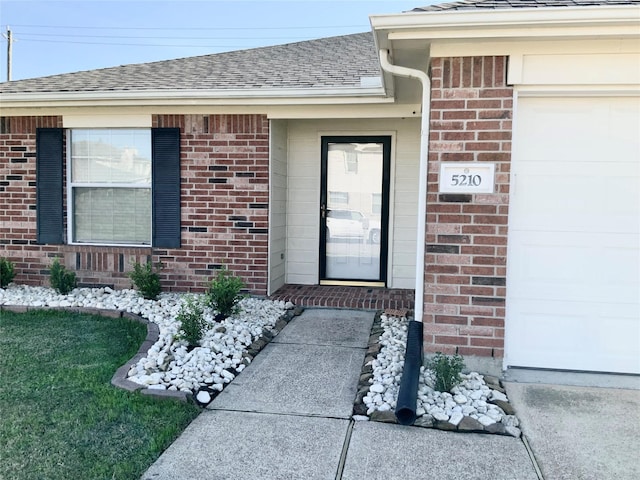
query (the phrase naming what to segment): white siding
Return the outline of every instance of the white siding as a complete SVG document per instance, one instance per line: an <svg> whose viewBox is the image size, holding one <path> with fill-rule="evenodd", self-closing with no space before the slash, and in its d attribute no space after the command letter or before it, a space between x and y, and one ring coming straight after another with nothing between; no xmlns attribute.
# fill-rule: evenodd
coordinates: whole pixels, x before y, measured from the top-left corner
<svg viewBox="0 0 640 480"><path fill-rule="evenodd" d="M418 119L387 119L383 120L299 120L289 122L288 159L287 238L286 283L317 284L319 280L319 218L321 151L321 137L331 135L392 135L392 142L389 237L389 265L388 286L392 288L413 288L415 284L415 247L419 160L420 124Z"/></svg>
<svg viewBox="0 0 640 480"><path fill-rule="evenodd" d="M270 124L270 168L269 177L270 181L269 222L269 277L268 294L272 293L285 284L286 233L287 187L287 126L286 121L272 120Z"/></svg>

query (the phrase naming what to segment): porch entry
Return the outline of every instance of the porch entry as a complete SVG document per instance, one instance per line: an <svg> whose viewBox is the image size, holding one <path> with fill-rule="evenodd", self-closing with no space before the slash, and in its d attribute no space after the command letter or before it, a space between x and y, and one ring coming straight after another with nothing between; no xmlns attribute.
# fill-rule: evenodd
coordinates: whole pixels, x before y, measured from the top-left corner
<svg viewBox="0 0 640 480"><path fill-rule="evenodd" d="M328 136L322 137L321 148L320 251L320 284L331 284L386 286L388 245L388 215L390 168L391 136Z"/></svg>

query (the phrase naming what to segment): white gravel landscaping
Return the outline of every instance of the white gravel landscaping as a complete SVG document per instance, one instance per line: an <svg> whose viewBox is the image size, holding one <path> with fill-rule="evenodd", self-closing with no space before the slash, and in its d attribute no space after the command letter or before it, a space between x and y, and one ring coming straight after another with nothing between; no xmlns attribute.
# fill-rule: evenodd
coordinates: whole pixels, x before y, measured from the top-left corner
<svg viewBox="0 0 640 480"><path fill-rule="evenodd" d="M7 289L0 289L0 305L43 307L77 307L124 311L138 315L156 324L159 331L158 339L138 362L131 367L127 375L129 380L148 389L193 393L201 403L206 403L250 363L249 346L262 336L272 336L277 332L276 323L294 305L290 303L247 297L239 302L240 311L220 322L213 321L213 312L205 310L206 330L199 347L188 348L187 342L177 338L181 323L175 319L187 295L175 293L162 293L157 300L145 300L135 289L114 290L110 288L77 288L67 295L61 295L51 288L11 284ZM494 377L486 377L476 372L463 373L461 383L449 392L439 392L434 389L433 372L422 366L420 375L416 411L416 425L462 431L481 431L519 436L518 421L498 380ZM380 320L379 350L376 357L364 366L370 370L361 403L366 409L367 416L373 419L380 413L392 421L403 369L409 319L382 314Z"/></svg>
<svg viewBox="0 0 640 480"><path fill-rule="evenodd" d="M416 404L416 424L426 426L440 426L445 429L457 429L466 417L464 428L470 431L485 431L520 436L519 423L515 415L506 414L503 408L510 410L507 397L494 376L489 385L484 376L476 372L461 373L461 382L449 392L440 392L435 390L433 372L422 365L419 379L418 396ZM367 409L367 415L372 416L376 412L391 412L395 410L397 397L402 376L409 319L394 317L382 314L380 320L383 331L379 339L381 347L377 357L371 362L372 376L369 380L370 385L368 393L363 397L363 402Z"/></svg>
<svg viewBox="0 0 640 480"><path fill-rule="evenodd" d="M0 289L0 305L11 305L41 307L78 307L119 310L136 314L159 326L159 339L128 373L128 379L150 389L190 392L196 393L203 385L214 391L219 391L250 363L250 358L244 355L249 345L266 331L270 331L288 308L294 308L291 303L246 297L239 302L240 312L220 322L214 322L211 312L204 314L208 327L199 346L189 350L185 341L175 339L181 324L175 319L186 296L175 293L163 293L155 300L144 300L135 289L115 290L108 288L77 288L67 295L61 295L51 288L11 284L7 289Z"/></svg>

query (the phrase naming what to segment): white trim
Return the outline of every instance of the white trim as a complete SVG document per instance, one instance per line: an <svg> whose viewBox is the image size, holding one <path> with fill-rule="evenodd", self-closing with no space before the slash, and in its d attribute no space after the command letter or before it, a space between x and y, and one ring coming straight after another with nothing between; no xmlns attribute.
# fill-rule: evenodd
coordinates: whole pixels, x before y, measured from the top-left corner
<svg viewBox="0 0 640 480"><path fill-rule="evenodd" d="M72 147L73 143L72 134L72 128L66 128L66 197L67 227L67 238L66 244L71 245L93 246L114 247L130 247L151 248L153 239L153 205L152 208L152 213L149 219L149 231L151 235L149 239L149 243L138 243L136 244L120 243L78 242L74 240L73 230L74 220L74 205L73 188L127 188L148 189L153 195L153 178L151 178L149 183L142 184L138 183L100 183L72 182ZM144 129L149 131L149 128Z"/></svg>
<svg viewBox="0 0 640 480"><path fill-rule="evenodd" d="M197 100L198 104L225 105L266 105L279 104L290 105L314 103L327 104L330 97L330 102L341 104L348 103L384 103L393 102L393 99L387 98L383 88L345 87L347 88L287 89L266 89L262 88L246 89L176 90L114 91L99 91L85 92L81 91L34 93L8 93L0 94L0 102L5 106L27 106L34 103L55 102L65 106L82 105L93 105L107 103L111 105L171 105L189 103Z"/></svg>
<svg viewBox="0 0 640 480"><path fill-rule="evenodd" d="M510 356L510 347L513 342L509 339L512 335L512 324L507 320L510 318L511 308L510 304L505 295L504 337L503 335L504 347L504 352L502 360L502 370L505 372L511 363ZM513 139L519 120L518 114L520 93L518 89L514 88L513 96L512 115L512 126L511 131ZM511 277L511 263L509 260L513 247L511 237L507 235L506 257L507 261L505 275L507 284L505 286L508 293L508 284ZM518 193L516 190L516 174L512 168L510 168L509 177L509 204L511 204L513 199ZM513 220L513 216L510 210L507 216L507 233L511 230ZM519 148L519 144L512 142L511 158L513 159Z"/></svg>
<svg viewBox="0 0 640 480"><path fill-rule="evenodd" d="M69 242L65 243L68 245L81 246L95 246L100 247L123 248L148 248L146 249L152 248L151 243L135 244L113 243L100 243L78 242Z"/></svg>
<svg viewBox="0 0 640 480"><path fill-rule="evenodd" d="M97 182L93 183L81 182L76 182L71 185L72 187L83 188L129 188L146 189L150 188L151 184L152 183L103 183Z"/></svg>
<svg viewBox="0 0 640 480"><path fill-rule="evenodd" d="M94 115L110 114L115 115L128 115L134 112L152 115L205 115L228 114L255 114L266 115L270 119L354 119L387 118L404 118L419 117L420 104L394 104L392 99L383 103L322 104L312 105L208 105L204 102L197 103L153 106L149 105L126 106L114 104L90 105L58 105L54 103L35 105L8 107L6 103L2 103L2 116L84 115L90 113Z"/></svg>
<svg viewBox="0 0 640 480"><path fill-rule="evenodd" d="M372 15L369 19L374 30L393 29L393 36L389 35L389 39L449 38L453 31L457 31L456 39L468 35L472 30L480 37L493 35L490 31L500 29L511 29L513 35L520 37L536 36L536 30L563 27L559 32L562 36L571 35L570 27L595 27L612 25L626 27L629 34L638 36L637 26L640 19L640 6L634 5L605 7L601 6L588 7L538 8L526 8L422 12L416 12L387 15ZM410 29L421 29L416 32Z"/></svg>
<svg viewBox="0 0 640 480"><path fill-rule="evenodd" d="M66 171L66 205L63 205L63 209L67 214L67 233L66 244L73 244L73 220L74 216L73 205L73 196L71 180L72 172L71 164L72 148L71 149L72 141L71 129L66 129L65 134L66 156L64 168Z"/></svg>
<svg viewBox="0 0 640 480"><path fill-rule="evenodd" d="M622 25L615 28L605 25L574 25L568 24L562 25L546 24L532 27L524 22L519 22L513 25L489 28L485 25L453 25L447 30L442 29L435 31L428 29L417 31L402 31L389 33L388 37L390 41L444 39L517 39L550 38L559 39L574 38L611 37L638 37L638 25Z"/></svg>
<svg viewBox="0 0 640 480"><path fill-rule="evenodd" d="M524 55L520 54L513 54L508 57L507 70L507 84L511 85L520 84L522 81L523 77L524 59Z"/></svg>
<svg viewBox="0 0 640 480"><path fill-rule="evenodd" d="M582 97L615 96L634 97L640 95L640 85L634 85L543 85L518 85L513 89L518 91L519 96L524 97Z"/></svg>
<svg viewBox="0 0 640 480"><path fill-rule="evenodd" d="M474 56L513 55L560 54L612 54L635 53L640 52L640 43L637 38L598 38L594 37L587 39L564 39L560 40L520 39L498 40L487 39L473 40L466 39L454 40L435 40L430 43L430 51L432 58L439 57Z"/></svg>
<svg viewBox="0 0 640 480"><path fill-rule="evenodd" d="M303 106L299 108L295 106L287 107L271 107L265 110L269 119L308 119L312 120L323 119L352 119L387 118L418 118L420 114L420 104L393 104L385 104L383 108L379 105L367 105L363 104L351 106L325 105L313 106L310 108ZM392 103L395 100L390 99Z"/></svg>
<svg viewBox="0 0 640 480"><path fill-rule="evenodd" d="M640 53L625 53L609 52L607 53L569 54L562 53L542 54L525 54L523 58L523 66L521 84L526 85L591 85L595 86L602 85L640 85Z"/></svg>
<svg viewBox="0 0 640 480"><path fill-rule="evenodd" d="M149 114L127 115L106 114L102 115L92 114L86 115L63 115L63 128L97 128L101 129L110 128L152 128L152 116Z"/></svg>

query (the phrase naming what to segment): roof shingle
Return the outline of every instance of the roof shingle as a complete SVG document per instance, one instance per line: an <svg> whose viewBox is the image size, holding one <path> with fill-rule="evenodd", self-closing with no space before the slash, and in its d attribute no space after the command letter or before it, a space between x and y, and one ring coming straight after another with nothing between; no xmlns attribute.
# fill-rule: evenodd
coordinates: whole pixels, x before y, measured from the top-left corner
<svg viewBox="0 0 640 480"><path fill-rule="evenodd" d="M277 89L358 87L363 77L378 77L380 73L372 32L367 32L281 45L155 62L129 65L0 83L0 93L96 92L113 91Z"/></svg>
<svg viewBox="0 0 640 480"><path fill-rule="evenodd" d="M498 9L517 8L534 8L567 7L602 6L625 5L640 4L640 0L459 0L461 1L442 3L413 9L414 12L433 12L437 11Z"/></svg>

